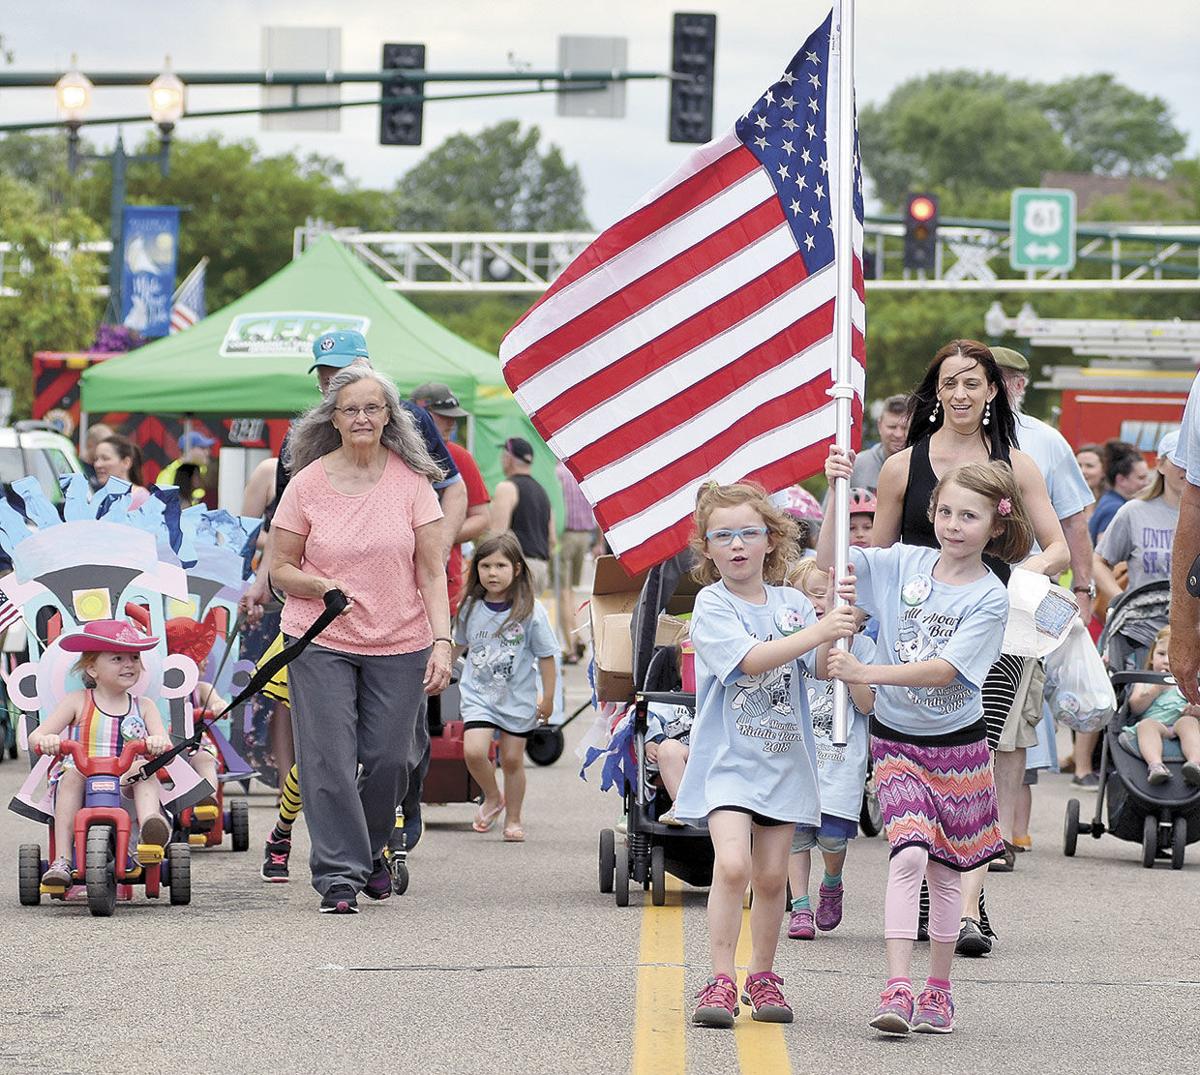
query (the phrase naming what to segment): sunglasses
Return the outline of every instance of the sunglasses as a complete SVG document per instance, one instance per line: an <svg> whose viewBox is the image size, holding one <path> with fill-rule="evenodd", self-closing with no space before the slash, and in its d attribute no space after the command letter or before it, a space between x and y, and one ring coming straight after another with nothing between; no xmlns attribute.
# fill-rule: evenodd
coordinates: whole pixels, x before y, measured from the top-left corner
<svg viewBox="0 0 1200 1075"><path fill-rule="evenodd" d="M753 526L737 529L722 529L707 531L705 535L707 540L721 547L729 547L735 539L740 538L744 544L751 544L766 539L769 532L767 527Z"/></svg>

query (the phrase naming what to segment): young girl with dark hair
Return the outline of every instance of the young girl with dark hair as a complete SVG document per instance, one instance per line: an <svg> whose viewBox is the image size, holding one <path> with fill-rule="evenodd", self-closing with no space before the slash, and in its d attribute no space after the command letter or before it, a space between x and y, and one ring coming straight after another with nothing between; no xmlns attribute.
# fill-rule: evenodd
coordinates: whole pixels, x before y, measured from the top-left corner
<svg viewBox="0 0 1200 1075"><path fill-rule="evenodd" d="M553 711L558 643L545 611L535 599L531 577L519 542L511 530L484 538L476 546L464 588L464 600L456 620L455 639L458 653L467 653L460 688L466 766L485 794L472 826L479 833L490 831L501 811L505 812L504 841L523 842L525 835L521 816L525 789L524 756L527 736L548 721ZM500 759L505 788L501 794L489 752L495 734L500 737ZM536 676L541 675L540 697Z"/></svg>

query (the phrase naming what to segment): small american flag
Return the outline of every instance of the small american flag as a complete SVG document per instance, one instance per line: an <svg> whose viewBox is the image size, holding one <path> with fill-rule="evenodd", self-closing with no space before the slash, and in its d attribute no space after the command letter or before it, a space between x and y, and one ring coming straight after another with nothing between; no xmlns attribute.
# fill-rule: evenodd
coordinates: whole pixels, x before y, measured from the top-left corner
<svg viewBox="0 0 1200 1075"><path fill-rule="evenodd" d="M21 607L11 601L4 593L0 591L0 635L22 618Z"/></svg>
<svg viewBox="0 0 1200 1075"><path fill-rule="evenodd" d="M689 536L696 491L710 477L724 483L750 478L775 491L818 472L835 436L835 405L826 392L833 386L836 277L834 227L837 175L839 55L830 49L832 12L770 88L724 135L695 151L679 170L582 252L507 335L499 351L507 384L542 436L578 479L615 553L634 572L682 550ZM855 133L853 254L854 262L853 342L854 426L859 431L865 371L861 174Z"/></svg>
<svg viewBox="0 0 1200 1075"><path fill-rule="evenodd" d="M179 287L174 297L170 318L170 333L174 334L189 328L205 316L205 274L208 258L204 256Z"/></svg>

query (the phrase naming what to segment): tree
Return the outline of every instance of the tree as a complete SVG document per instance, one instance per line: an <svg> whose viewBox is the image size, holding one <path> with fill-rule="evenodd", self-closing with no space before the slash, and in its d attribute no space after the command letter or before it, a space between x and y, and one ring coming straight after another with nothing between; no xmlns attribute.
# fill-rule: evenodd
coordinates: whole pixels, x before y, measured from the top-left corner
<svg viewBox="0 0 1200 1075"><path fill-rule="evenodd" d="M942 194L944 215L996 215L997 195L1022 185L1038 185L1045 170L1068 169L1108 174L1161 175L1185 146L1185 138L1171 122L1169 111L1162 99L1142 96L1103 74L1070 79L1051 85L1031 83L988 72L952 71L931 74L900 84L882 105L868 105L859 113L863 161L879 199L895 209L908 189L930 189Z"/></svg>
<svg viewBox="0 0 1200 1075"><path fill-rule="evenodd" d="M184 209L180 227L179 269L182 276L204 255L211 257L206 287L209 311L223 306L271 276L291 260L294 228L313 218L369 230L388 226L392 216L391 199L385 192L363 189L348 178L340 160L313 154L301 158L291 153L265 157L252 140L229 142L212 136L197 140L176 139L171 148L170 177L163 179L155 165L131 166L127 186L129 203L177 205ZM77 182L79 203L90 215L107 229L110 175L106 166L96 166ZM140 151L156 149L157 138L151 137Z"/></svg>
<svg viewBox="0 0 1200 1075"><path fill-rule="evenodd" d="M92 290L100 281L102 267L97 256L70 249L79 243L101 237L96 225L75 209L57 213L46 212L35 188L0 173L0 235L20 248L20 271L5 275L5 285L16 288L18 295L0 298L0 382L14 390L14 415L29 415L32 399L32 356L36 350L75 350L87 346L93 335L101 306ZM60 244L69 243L66 253Z"/></svg>
<svg viewBox="0 0 1200 1075"><path fill-rule="evenodd" d="M557 145L541 150L539 128L535 125L523 131L516 119L491 126L474 135L463 133L452 135L409 171L397 182L394 226L402 230L485 231L556 231L588 228L583 206L583 185L576 166L566 164Z"/></svg>

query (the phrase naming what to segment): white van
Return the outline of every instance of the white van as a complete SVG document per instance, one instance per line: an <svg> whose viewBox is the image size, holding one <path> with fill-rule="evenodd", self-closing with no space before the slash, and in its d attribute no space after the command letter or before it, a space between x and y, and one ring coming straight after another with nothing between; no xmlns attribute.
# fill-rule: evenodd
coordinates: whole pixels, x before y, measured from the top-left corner
<svg viewBox="0 0 1200 1075"><path fill-rule="evenodd" d="M84 472L73 444L65 437L39 422L18 421L13 427L0 427L0 479L6 486L27 475L36 476L46 496L56 505L64 500L58 478Z"/></svg>

